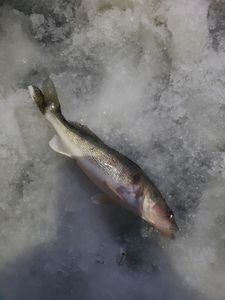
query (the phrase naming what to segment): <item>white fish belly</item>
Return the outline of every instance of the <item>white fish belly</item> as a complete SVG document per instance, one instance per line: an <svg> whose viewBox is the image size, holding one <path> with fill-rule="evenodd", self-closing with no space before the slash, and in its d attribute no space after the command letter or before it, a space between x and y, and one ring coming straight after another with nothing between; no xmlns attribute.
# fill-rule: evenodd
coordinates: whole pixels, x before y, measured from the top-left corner
<svg viewBox="0 0 225 300"><path fill-rule="evenodd" d="M106 175L103 170L102 170L89 159L85 157L78 157L77 160L77 164L83 171L91 180L93 182L105 193L106 193L112 197L115 198L116 196L108 186L114 187L116 190L117 186L116 184L113 180L113 179Z"/></svg>
<svg viewBox="0 0 225 300"><path fill-rule="evenodd" d="M117 191L118 187L119 189L119 184L114 181L111 177L104 173L104 171L102 170L87 158L78 158L77 163L78 165L83 171L96 185L102 191L112 199L120 205L131 211L135 214L139 216L141 216L140 210L138 208L137 203L137 199L127 197L125 198L120 195Z"/></svg>

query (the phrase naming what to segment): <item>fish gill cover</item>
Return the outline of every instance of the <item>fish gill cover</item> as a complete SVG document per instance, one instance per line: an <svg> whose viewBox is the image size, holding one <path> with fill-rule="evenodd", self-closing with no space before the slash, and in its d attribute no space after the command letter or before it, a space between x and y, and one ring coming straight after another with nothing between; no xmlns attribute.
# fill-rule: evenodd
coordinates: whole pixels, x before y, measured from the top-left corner
<svg viewBox="0 0 225 300"><path fill-rule="evenodd" d="M1 1L0 22L0 188L1 192L0 205L0 293L3 299L163 299L224 299L225 291L224 227L225 223L225 105L224 2L196 0L132 1L105 0L79 1L10 1ZM27 90L28 84L39 84L48 74L52 75L60 97L63 111L67 118L86 124L110 145L127 155L143 167L162 192L168 203L175 213L180 232L175 241L168 241L152 231L150 227L136 217L114 205L94 206L90 198L99 192L71 162L53 153L47 145L54 131L45 124L42 117L30 99ZM126 260L119 266L117 262L121 249L126 249Z"/></svg>

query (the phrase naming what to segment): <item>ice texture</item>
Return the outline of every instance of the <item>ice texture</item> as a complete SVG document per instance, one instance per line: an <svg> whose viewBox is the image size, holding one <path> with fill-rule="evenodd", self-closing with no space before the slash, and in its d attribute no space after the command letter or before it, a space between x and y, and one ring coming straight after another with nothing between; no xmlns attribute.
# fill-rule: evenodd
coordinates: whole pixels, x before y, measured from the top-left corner
<svg viewBox="0 0 225 300"><path fill-rule="evenodd" d="M225 1L188 0L76 0L22 0L2 0L0 4L0 177L0 299L11 300L75 299L80 300L122 299L137 300L161 299L224 300L225 296L225 136ZM28 94L27 86L31 84L39 85L49 74L52 78L58 91L63 113L67 119L77 121L87 125L107 143L128 156L140 165L159 188L175 214L180 230L174 242L163 238L146 223L115 204L95 205L90 199L100 192L76 166L74 162L53 152L47 144L55 132L40 113ZM118 265L118 258L123 248L127 254L123 264Z"/></svg>

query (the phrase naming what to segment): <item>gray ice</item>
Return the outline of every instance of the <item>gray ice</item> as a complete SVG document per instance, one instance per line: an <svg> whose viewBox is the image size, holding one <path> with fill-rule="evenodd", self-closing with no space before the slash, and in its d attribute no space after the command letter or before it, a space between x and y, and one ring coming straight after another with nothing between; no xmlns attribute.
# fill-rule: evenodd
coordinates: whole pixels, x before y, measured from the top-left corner
<svg viewBox="0 0 225 300"><path fill-rule="evenodd" d="M0 4L0 177L0 299L6 300L91 299L130 299L168 299L221 300L225 298L225 258L224 254L225 238L225 75L225 1L185 0L81 0L31 1L2 0ZM116 205L94 205L90 199L99 191L82 173L73 162L51 151L48 144L54 133L30 99L27 89L28 84L39 84L50 74L55 83L60 97L63 111L67 118L86 124L107 143L125 154L142 166L162 192L175 214L180 231L175 241L168 241L135 216ZM125 249L126 257L122 265L117 265L121 249Z"/></svg>

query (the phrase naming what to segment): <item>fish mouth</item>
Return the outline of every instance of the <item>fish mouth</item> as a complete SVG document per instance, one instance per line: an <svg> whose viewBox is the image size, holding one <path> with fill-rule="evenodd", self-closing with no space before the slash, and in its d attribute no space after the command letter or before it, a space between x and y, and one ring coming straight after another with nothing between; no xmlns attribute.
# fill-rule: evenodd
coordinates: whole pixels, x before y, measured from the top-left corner
<svg viewBox="0 0 225 300"><path fill-rule="evenodd" d="M176 234L179 230L179 228L176 223L174 219L173 220L172 222L159 222L158 224L151 221L146 218L143 217L144 220L148 223L157 231L163 236L169 239L175 239L176 235Z"/></svg>
<svg viewBox="0 0 225 300"><path fill-rule="evenodd" d="M151 221L149 221L145 219L151 226L163 236L167 238L172 240L175 239L176 235L176 234L179 230L179 229L174 219L173 218L172 222L167 220L166 220L159 222L155 223Z"/></svg>

